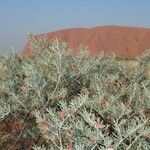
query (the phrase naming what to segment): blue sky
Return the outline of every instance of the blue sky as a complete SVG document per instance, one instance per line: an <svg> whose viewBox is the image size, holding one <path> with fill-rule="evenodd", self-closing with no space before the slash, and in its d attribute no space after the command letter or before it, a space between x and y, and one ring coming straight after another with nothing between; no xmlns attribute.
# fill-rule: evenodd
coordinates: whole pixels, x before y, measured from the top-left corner
<svg viewBox="0 0 150 150"><path fill-rule="evenodd" d="M20 51L24 47L26 40L25 36L26 32L30 31L34 34L37 34L45 32L49 32L65 28L80 27L91 27L103 25L119 25L130 26L143 27L150 28L150 0L0 0L0 49L9 49L12 45L16 51Z"/></svg>

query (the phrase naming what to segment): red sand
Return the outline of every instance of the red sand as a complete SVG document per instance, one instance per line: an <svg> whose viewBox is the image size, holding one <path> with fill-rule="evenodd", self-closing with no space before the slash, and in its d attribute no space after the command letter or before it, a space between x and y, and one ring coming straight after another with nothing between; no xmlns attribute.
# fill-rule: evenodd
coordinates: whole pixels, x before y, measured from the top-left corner
<svg viewBox="0 0 150 150"><path fill-rule="evenodd" d="M79 51L78 47L82 44L88 47L90 55L97 55L100 51L104 51L107 55L111 55L113 52L117 57L130 58L135 57L141 55L146 49L150 49L150 29L144 28L129 27L119 26L98 26L100 27L88 28L78 28L66 29L53 32L47 33L47 40L50 42L56 37L61 40L67 42L69 47L75 52ZM26 45L22 52L23 57L24 56L28 56L32 55L32 51L30 41L26 44ZM42 34L34 36L36 40L42 35L46 34Z"/></svg>

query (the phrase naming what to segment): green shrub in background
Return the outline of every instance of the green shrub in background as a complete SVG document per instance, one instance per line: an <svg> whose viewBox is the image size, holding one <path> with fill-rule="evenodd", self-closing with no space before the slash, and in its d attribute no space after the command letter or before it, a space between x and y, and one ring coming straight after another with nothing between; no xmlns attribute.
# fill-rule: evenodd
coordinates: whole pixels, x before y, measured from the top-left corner
<svg viewBox="0 0 150 150"><path fill-rule="evenodd" d="M75 55L70 55L66 44L55 39L52 43L48 43L48 47L41 54L41 49L45 43L45 40L37 41L33 42L34 55L30 57L24 57L20 58L14 53L1 54L0 59L0 116L1 122L12 115L26 125L25 130L20 137L25 138L31 137L43 141L33 145L33 150L119 150L150 150L150 77L149 75L150 55L149 51L139 58L137 58L138 64L131 69L119 65L114 57L106 58L102 52L97 57L89 57L87 51L81 50L79 54ZM27 125L30 121L30 126ZM0 137L2 142L3 137Z"/></svg>

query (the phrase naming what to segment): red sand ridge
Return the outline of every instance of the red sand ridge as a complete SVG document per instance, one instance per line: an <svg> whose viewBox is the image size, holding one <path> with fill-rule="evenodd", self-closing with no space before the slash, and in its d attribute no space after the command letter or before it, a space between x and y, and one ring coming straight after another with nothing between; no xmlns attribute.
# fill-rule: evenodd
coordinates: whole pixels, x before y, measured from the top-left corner
<svg viewBox="0 0 150 150"><path fill-rule="evenodd" d="M41 35L47 35L47 41L50 42L55 38L58 38L59 40L67 42L69 47L70 48L75 52L79 52L79 46L82 45L88 47L88 48L90 55L97 55L100 51L104 51L107 56L114 54L118 57L127 58L129 58L136 57L142 54L146 49L150 49L150 29L144 28L129 27L115 26L98 26L100 27L88 28L78 28L66 29L39 35L34 36L34 37L37 41ZM26 45L22 52L23 57L24 56L28 56L32 55L32 47L30 41L26 44Z"/></svg>

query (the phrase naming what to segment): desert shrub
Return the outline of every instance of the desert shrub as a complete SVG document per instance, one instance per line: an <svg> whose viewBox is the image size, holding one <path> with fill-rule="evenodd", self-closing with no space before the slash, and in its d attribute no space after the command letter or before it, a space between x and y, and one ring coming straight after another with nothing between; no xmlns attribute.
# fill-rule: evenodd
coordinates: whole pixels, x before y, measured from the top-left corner
<svg viewBox="0 0 150 150"><path fill-rule="evenodd" d="M131 69L129 67L128 69L118 65L115 57L105 57L103 52L98 55L99 56L93 57L89 56L87 52L82 49L78 54L74 55L70 54L67 45L55 39L52 43L46 43L47 45L42 53L41 51L43 47L42 39L40 42L34 41L33 43L34 55L29 57L19 57L14 53L1 54L0 59L0 95L1 99L0 104L0 122L6 121L12 116L18 119L24 126L20 134L19 138L27 140L29 138L35 140L32 145L32 149L37 150L58 149L63 150L98 150L126 150L133 149L150 150L150 79L146 72L149 66L146 64L150 63L149 53L136 60L139 61L139 65ZM0 138L3 144L3 137Z"/></svg>

